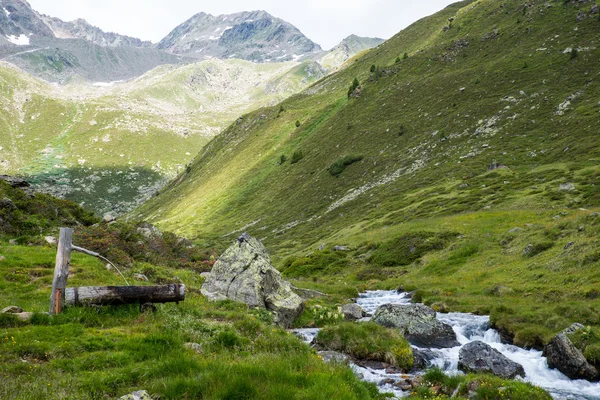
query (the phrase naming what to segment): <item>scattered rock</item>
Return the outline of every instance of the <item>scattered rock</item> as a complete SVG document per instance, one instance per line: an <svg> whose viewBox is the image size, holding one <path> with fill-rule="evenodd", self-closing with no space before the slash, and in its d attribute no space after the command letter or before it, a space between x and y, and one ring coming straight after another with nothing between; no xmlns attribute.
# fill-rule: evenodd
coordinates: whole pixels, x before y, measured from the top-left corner
<svg viewBox="0 0 600 400"><path fill-rule="evenodd" d="M486 170L491 171L499 169L508 169L508 167L499 163L494 161L488 168L488 169Z"/></svg>
<svg viewBox="0 0 600 400"><path fill-rule="evenodd" d="M103 222L108 223L116 221L116 216L113 215L115 214L109 213L108 213L103 216Z"/></svg>
<svg viewBox="0 0 600 400"><path fill-rule="evenodd" d="M33 318L34 314L33 312L22 312L20 313L15 313L14 315L20 320L26 322L30 321Z"/></svg>
<svg viewBox="0 0 600 400"><path fill-rule="evenodd" d="M350 303L342 306L342 315L343 313L345 319L351 321L355 321L360 319L366 316L366 312L359 305L354 303Z"/></svg>
<svg viewBox="0 0 600 400"><path fill-rule="evenodd" d="M276 322L284 327L289 328L294 320L303 312L304 302L292 289L291 285L282 278L280 272L272 266L268 252L259 240L245 233L217 260L213 267L210 275L201 288L201 292L210 300L221 300L228 299L245 303L250 307L263 308L274 312Z"/></svg>
<svg viewBox="0 0 600 400"><path fill-rule="evenodd" d="M2 198L1 200L0 198L0 209L16 210L18 208L17 207L13 202L11 199L6 198Z"/></svg>
<svg viewBox="0 0 600 400"><path fill-rule="evenodd" d="M106 270L110 271L110 269L111 271L113 267L109 264L107 263L105 266Z"/></svg>
<svg viewBox="0 0 600 400"><path fill-rule="evenodd" d="M600 12L600 6L597 4L595 4L591 6L590 13L593 14L599 14Z"/></svg>
<svg viewBox="0 0 600 400"><path fill-rule="evenodd" d="M5 314L5 313L16 314L22 313L24 311L21 307L15 306L9 306L1 310L0 313Z"/></svg>
<svg viewBox="0 0 600 400"><path fill-rule="evenodd" d="M6 260L6 258L4 256L0 255L0 262Z"/></svg>
<svg viewBox="0 0 600 400"><path fill-rule="evenodd" d="M344 252L349 251L349 248L347 246L343 246L337 245L339 246L334 246L334 251L339 251Z"/></svg>
<svg viewBox="0 0 600 400"><path fill-rule="evenodd" d="M579 10L579 11L576 17L576 21L579 22L583 21L586 17L587 19L587 15L583 10Z"/></svg>
<svg viewBox="0 0 600 400"><path fill-rule="evenodd" d="M420 349L413 347L412 349L414 358L413 365L413 370L424 370L431 366L431 360L435 359L435 355L429 351L425 349Z"/></svg>
<svg viewBox="0 0 600 400"><path fill-rule="evenodd" d="M10 245L17 245L18 243L16 239L10 239L9 242Z"/></svg>
<svg viewBox="0 0 600 400"><path fill-rule="evenodd" d="M564 250L568 250L570 248L575 245L575 242L570 242L566 244L564 248Z"/></svg>
<svg viewBox="0 0 600 400"><path fill-rule="evenodd" d="M320 292L315 290L298 288L294 286L292 286L292 290L303 299L305 300L309 300L314 298L323 297L327 297L327 294Z"/></svg>
<svg viewBox="0 0 600 400"><path fill-rule="evenodd" d="M462 371L467 373L471 372L476 373L490 373L505 379L512 379L518 376L525 377L525 372L521 365L510 360L497 350L486 344L480 341L475 341L465 345L460 349L459 356L458 368Z"/></svg>
<svg viewBox="0 0 600 400"><path fill-rule="evenodd" d="M400 329L406 338L410 342L415 346L429 348L449 348L459 346L456 335L451 326L436 319L436 312L427 306L420 304L411 304L407 305L393 304L387 304L379 307L373 317L373 321L387 327Z"/></svg>
<svg viewBox="0 0 600 400"><path fill-rule="evenodd" d="M162 236L162 232L159 230L153 225L149 223L144 223L140 225L139 225L136 230L138 234L139 234L147 238L151 238L155 236L160 237Z"/></svg>
<svg viewBox="0 0 600 400"><path fill-rule="evenodd" d="M47 243L51 245L57 245L58 241L56 237L51 236L47 236L44 238L46 242Z"/></svg>
<svg viewBox="0 0 600 400"><path fill-rule="evenodd" d="M191 342L189 343L185 343L184 346L186 348L192 350L197 353L199 354L202 353L202 347L200 344Z"/></svg>
<svg viewBox="0 0 600 400"><path fill-rule="evenodd" d="M151 396L144 390L140 390L126 395L119 398L119 400L152 400Z"/></svg>
<svg viewBox="0 0 600 400"><path fill-rule="evenodd" d="M30 187L30 184L26 181L20 178L15 177L6 175L0 175L0 180L4 181L10 185L14 188L25 188Z"/></svg>
<svg viewBox="0 0 600 400"><path fill-rule="evenodd" d="M564 184L560 184L559 189L561 191L573 191L576 189L574 184L572 183L566 183Z"/></svg>
<svg viewBox="0 0 600 400"><path fill-rule="evenodd" d="M597 369L588 363L580 350L576 348L567 335L575 332L582 327L580 324L574 324L556 336L549 344L545 346L543 355L547 357L548 367L557 369L571 379L585 379L590 381L597 380L600 376Z"/></svg>
<svg viewBox="0 0 600 400"><path fill-rule="evenodd" d="M134 278L139 281L149 281L148 277L146 275L139 273L134 275Z"/></svg>
<svg viewBox="0 0 600 400"><path fill-rule="evenodd" d="M346 355L338 352L332 351L321 351L317 353L322 359L324 362L331 363L341 363L345 364L349 363L349 357Z"/></svg>
<svg viewBox="0 0 600 400"><path fill-rule="evenodd" d="M523 230L522 228L516 227L508 231L510 233L516 233Z"/></svg>

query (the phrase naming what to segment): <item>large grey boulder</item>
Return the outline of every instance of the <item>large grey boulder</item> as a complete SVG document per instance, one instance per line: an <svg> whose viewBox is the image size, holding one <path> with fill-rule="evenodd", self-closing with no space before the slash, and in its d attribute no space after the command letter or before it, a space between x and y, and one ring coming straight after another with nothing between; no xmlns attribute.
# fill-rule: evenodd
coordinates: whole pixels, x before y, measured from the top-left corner
<svg viewBox="0 0 600 400"><path fill-rule="evenodd" d="M282 278L280 272L272 266L268 252L259 240L244 233L216 262L201 289L202 294L212 301L228 299L244 303L253 308L264 308L275 312L275 322L287 328L291 326L292 322L303 312L304 300L293 291L291 285Z"/></svg>
<svg viewBox="0 0 600 400"><path fill-rule="evenodd" d="M366 316L366 312L359 305L354 303L350 303L342 306L341 311L345 319L351 321L355 321L360 319Z"/></svg>
<svg viewBox="0 0 600 400"><path fill-rule="evenodd" d="M548 367L557 369L571 379L584 379L592 381L598 380L600 377L598 370L587 362L581 351L573 344L568 335L575 332L583 326L579 324L575 324L556 336L544 349L544 355L547 359Z"/></svg>
<svg viewBox="0 0 600 400"><path fill-rule="evenodd" d="M0 313L4 314L5 313L16 314L21 313L24 311L21 307L17 306L8 306L0 311Z"/></svg>
<svg viewBox="0 0 600 400"><path fill-rule="evenodd" d="M475 373L489 373L500 377L504 379L513 379L517 376L525 377L525 372L522 365L510 360L497 350L486 344L480 341L475 341L465 345L460 349L459 356L458 369L466 373L472 372Z"/></svg>
<svg viewBox="0 0 600 400"><path fill-rule="evenodd" d="M459 346L456 335L451 326L436 319L436 312L427 306L420 304L409 304L405 305L397 304L387 304L379 307L373 316L372 320L377 323L387 327L400 329L405 337L410 343L419 347L434 348L449 348Z"/></svg>

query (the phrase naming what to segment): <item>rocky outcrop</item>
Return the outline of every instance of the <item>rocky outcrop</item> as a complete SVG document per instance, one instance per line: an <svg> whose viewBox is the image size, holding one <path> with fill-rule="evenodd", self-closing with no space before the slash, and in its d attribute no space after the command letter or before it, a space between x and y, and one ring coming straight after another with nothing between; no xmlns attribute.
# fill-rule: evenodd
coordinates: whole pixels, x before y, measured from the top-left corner
<svg viewBox="0 0 600 400"><path fill-rule="evenodd" d="M373 317L373 321L387 327L395 328L399 328L407 339L414 345L421 347L432 348L449 348L459 346L456 335L451 326L447 325L436 319L436 312L430 308L421 304L411 304L407 305L391 304L387 304L378 308Z"/></svg>
<svg viewBox="0 0 600 400"><path fill-rule="evenodd" d="M572 379L584 379L592 381L600 379L599 372L595 367L588 363L581 351L573 344L568 335L573 333L582 328L581 324L574 324L556 336L544 349L544 356L547 357L548 367L555 368L567 376Z"/></svg>
<svg viewBox="0 0 600 400"><path fill-rule="evenodd" d="M505 379L513 379L517 376L525 377L525 372L523 367L519 364L510 360L497 350L486 344L480 341L475 341L465 345L460 349L459 356L458 368L462 371L467 373L471 372L476 373L487 373L495 375Z"/></svg>
<svg viewBox="0 0 600 400"><path fill-rule="evenodd" d="M293 291L291 285L282 278L280 272L271 265L270 258L265 248L259 240L244 233L217 261L202 287L201 291L209 300L221 300L228 299L244 303L251 307L268 309L274 312L276 322L285 327L290 327L295 318L299 316L303 310L304 304L303 299Z"/></svg>
<svg viewBox="0 0 600 400"><path fill-rule="evenodd" d="M355 321L360 319L366 316L366 312L357 304L354 303L343 305L341 311L345 319L351 321Z"/></svg>

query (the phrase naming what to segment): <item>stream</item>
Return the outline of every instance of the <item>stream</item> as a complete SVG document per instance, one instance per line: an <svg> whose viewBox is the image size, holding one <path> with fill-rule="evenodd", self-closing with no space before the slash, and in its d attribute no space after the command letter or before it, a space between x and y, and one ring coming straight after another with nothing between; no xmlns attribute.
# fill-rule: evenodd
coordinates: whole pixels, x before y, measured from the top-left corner
<svg viewBox="0 0 600 400"><path fill-rule="evenodd" d="M526 373L524 380L545 389L557 400L600 400L600 383L592 383L585 380L572 380L557 370L548 368L546 360L541 351L533 350L526 350L513 345L501 343L499 333L489 327L489 317L462 313L437 313L437 319L453 327L460 345L449 349L426 349L435 356L430 362L449 374L462 374L458 369L459 350L462 346L470 342L478 340L486 343L500 352L509 359L522 365ZM360 294L356 302L371 316L379 306L386 304L407 304L411 302L407 294L394 291L369 291ZM400 377L396 374L386 374L384 370L376 370L351 364L351 369L365 381L378 383L389 378L399 381ZM306 342L310 344L320 329L312 329L299 329L294 331ZM393 393L398 397L403 397L408 394L391 385L380 385L380 391Z"/></svg>

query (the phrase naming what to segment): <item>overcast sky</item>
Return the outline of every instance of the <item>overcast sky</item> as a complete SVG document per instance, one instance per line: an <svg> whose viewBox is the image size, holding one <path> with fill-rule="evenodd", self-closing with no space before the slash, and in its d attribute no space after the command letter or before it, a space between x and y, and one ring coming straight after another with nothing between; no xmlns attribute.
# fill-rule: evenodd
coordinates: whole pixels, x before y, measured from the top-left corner
<svg viewBox="0 0 600 400"><path fill-rule="evenodd" d="M434 13L455 1L445 0L308 0L299 1L281 0L76 0L28 0L32 7L39 12L69 21L79 18L84 18L90 23L103 29L156 42L163 38L174 28L195 14L201 11L215 15L255 10L264 10L295 25L308 37L326 49L333 47L348 35L353 34L388 39L406 26L427 15Z"/></svg>

